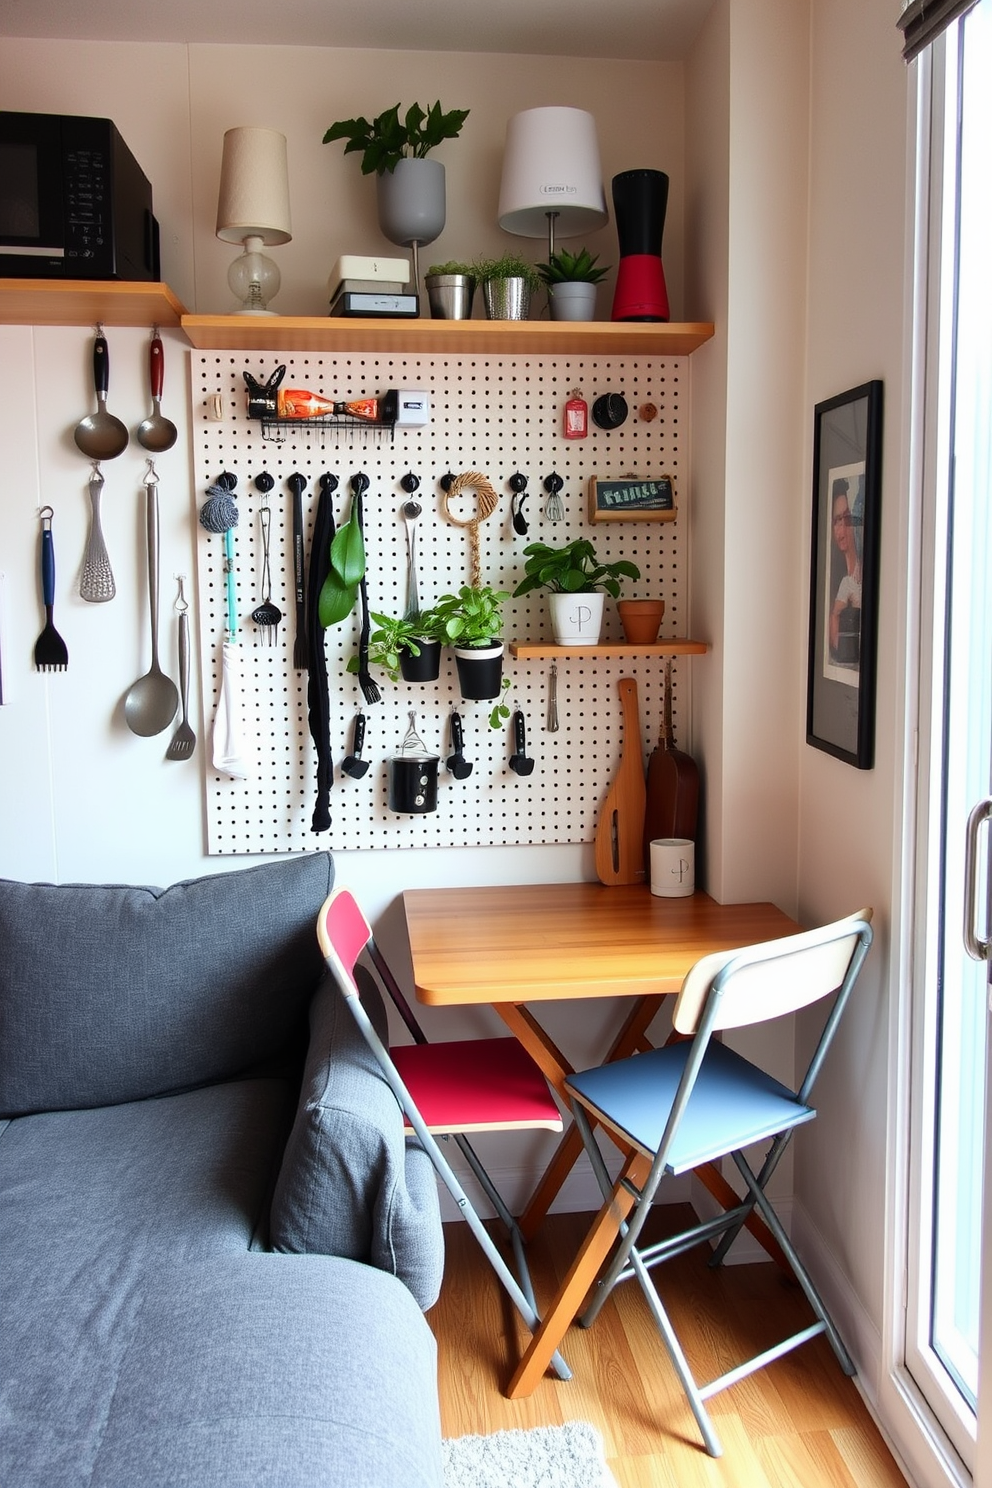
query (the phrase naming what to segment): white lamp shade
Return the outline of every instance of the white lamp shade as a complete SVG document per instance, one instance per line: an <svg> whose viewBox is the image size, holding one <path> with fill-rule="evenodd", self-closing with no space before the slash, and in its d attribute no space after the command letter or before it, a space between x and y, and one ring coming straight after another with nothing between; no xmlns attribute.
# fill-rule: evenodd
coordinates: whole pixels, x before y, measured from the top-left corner
<svg viewBox="0 0 992 1488"><path fill-rule="evenodd" d="M604 225L608 221L595 121L589 112L571 107L546 106L526 110L510 118L507 125L498 213L499 226L508 232L527 237L545 237L548 233L548 212L558 213L554 226L556 235L573 236Z"/></svg>
<svg viewBox="0 0 992 1488"><path fill-rule="evenodd" d="M273 246L290 241L292 236L289 197L286 137L274 130L258 127L236 127L225 132L217 217L216 236L224 242L241 243L248 237L258 237L264 245Z"/></svg>

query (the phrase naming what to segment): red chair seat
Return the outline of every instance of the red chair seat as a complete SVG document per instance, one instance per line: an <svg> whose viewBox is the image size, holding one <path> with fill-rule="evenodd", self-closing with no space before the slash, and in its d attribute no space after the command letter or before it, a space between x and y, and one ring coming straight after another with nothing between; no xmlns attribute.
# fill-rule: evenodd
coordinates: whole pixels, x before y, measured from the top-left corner
<svg viewBox="0 0 992 1488"><path fill-rule="evenodd" d="M437 1133L517 1129L541 1127L560 1132L563 1128L562 1116L539 1069L517 1040L511 1037L397 1046L390 1047L390 1056L430 1131Z"/></svg>

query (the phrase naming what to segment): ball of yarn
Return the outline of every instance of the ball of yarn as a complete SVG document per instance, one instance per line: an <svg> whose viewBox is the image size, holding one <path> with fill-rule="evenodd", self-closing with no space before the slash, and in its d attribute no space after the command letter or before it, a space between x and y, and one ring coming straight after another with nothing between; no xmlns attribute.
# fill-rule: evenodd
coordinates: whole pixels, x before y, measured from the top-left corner
<svg viewBox="0 0 992 1488"><path fill-rule="evenodd" d="M201 525L210 532L223 533L238 525L238 507L230 492L219 486L211 486L208 490L208 498L204 503L200 511L199 518Z"/></svg>

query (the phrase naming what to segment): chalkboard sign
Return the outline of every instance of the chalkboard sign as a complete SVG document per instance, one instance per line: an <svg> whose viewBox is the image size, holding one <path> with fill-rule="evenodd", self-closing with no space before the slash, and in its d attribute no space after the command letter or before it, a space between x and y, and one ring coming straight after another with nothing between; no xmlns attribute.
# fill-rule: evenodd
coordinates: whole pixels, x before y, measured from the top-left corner
<svg viewBox="0 0 992 1488"><path fill-rule="evenodd" d="M651 479L639 477L609 478L591 477L589 485L589 517L592 522L615 521L659 521L674 520L676 516L673 478L667 474Z"/></svg>

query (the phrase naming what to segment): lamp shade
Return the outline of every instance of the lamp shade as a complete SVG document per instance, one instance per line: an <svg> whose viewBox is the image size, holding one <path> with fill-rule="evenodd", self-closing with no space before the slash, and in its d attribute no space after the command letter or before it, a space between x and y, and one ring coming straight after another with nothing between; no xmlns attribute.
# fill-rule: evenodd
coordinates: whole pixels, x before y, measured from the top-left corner
<svg viewBox="0 0 992 1488"><path fill-rule="evenodd" d="M549 230L548 213L556 213L555 230L560 236L573 236L604 225L608 221L595 121L589 112L571 107L547 106L526 110L511 117L507 125L498 213L499 226L508 232L527 237L545 237Z"/></svg>
<svg viewBox="0 0 992 1488"><path fill-rule="evenodd" d="M288 185L287 143L284 135L266 127L236 127L225 132L218 204L216 236L224 242L241 243L248 237L259 238L264 245L273 246L290 241L292 237Z"/></svg>

